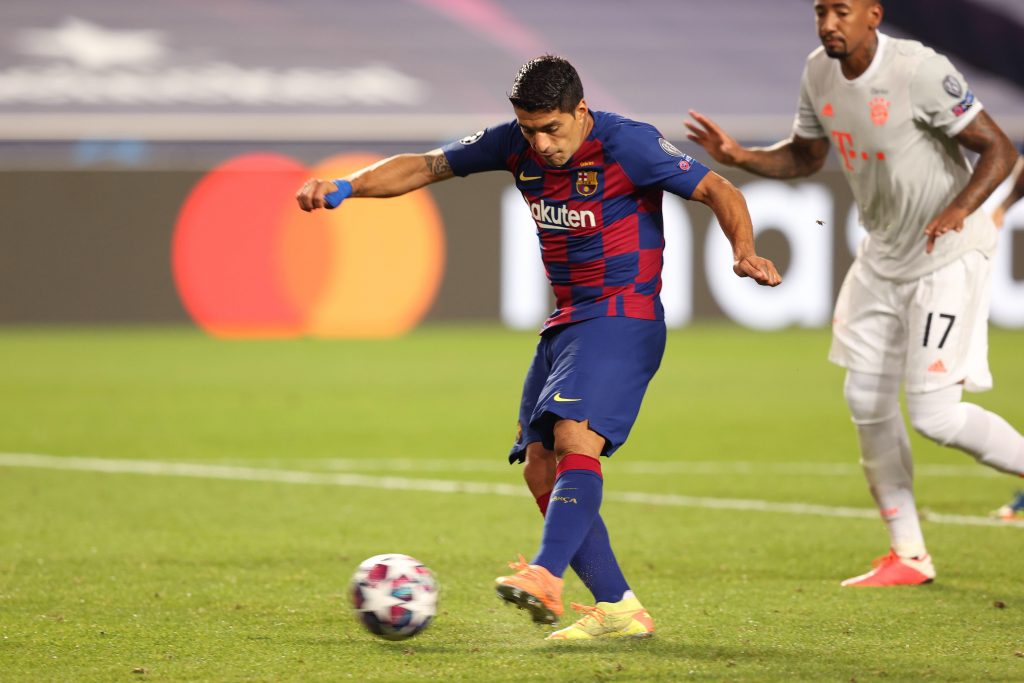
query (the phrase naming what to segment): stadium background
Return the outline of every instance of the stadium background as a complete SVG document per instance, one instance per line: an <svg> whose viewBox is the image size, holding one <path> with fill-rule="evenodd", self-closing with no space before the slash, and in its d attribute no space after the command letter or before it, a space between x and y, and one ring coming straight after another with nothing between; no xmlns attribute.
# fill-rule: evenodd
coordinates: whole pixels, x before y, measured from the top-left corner
<svg viewBox="0 0 1024 683"><path fill-rule="evenodd" d="M592 105L650 120L685 150L682 119L690 106L713 116L748 142L772 142L788 133L803 59L816 44L808 0L589 0L295 0L180 0L173 2L3 0L0 8L0 681L631 681L1024 681L1020 524L990 517L1019 484L912 433L917 494L941 580L919 591L846 591L837 584L884 549L884 533L865 486L842 392L842 370L825 362L831 304L858 233L836 162L807 182L763 183L737 173L768 253L784 267L787 284L768 292L733 276L705 208L669 199L665 301L672 326L667 353L627 446L608 463L603 510L621 562L659 624L654 640L554 650L533 626L495 603L489 582L516 553L537 547L540 517L506 454L524 371L548 306L532 225L500 172L442 183L412 198L347 203L341 211L306 216L292 206L298 181L400 151L429 149L510 116L505 93L520 63L544 51L563 53L580 67ZM993 115L1018 142L1024 137L1024 18L1019 0L892 0L885 29L895 35L916 35L954 56ZM441 614L425 635L399 644L374 639L349 616L347 580L361 559L397 549L429 564L442 582ZM1010 214L997 260L990 356L997 386L971 399L1023 426L1024 208ZM214 334L288 338L229 341L198 332L192 316ZM566 602L591 599L578 580L569 576Z"/></svg>
<svg viewBox="0 0 1024 683"><path fill-rule="evenodd" d="M520 63L544 51L566 55L580 68L591 107L622 112L656 124L671 141L702 157L685 139L682 120L690 107L711 115L746 142L772 142L788 133L803 59L816 44L808 2L740 0L712 4L676 1L551 3L534 0L389 0L382 2L185 2L169 4L10 0L0 12L0 323L199 323L212 332L239 335L389 336L426 321L475 320L530 330L549 309L526 208L507 194L512 179L499 173L433 186L424 199L404 207L362 207L359 216L301 219L290 198L307 169L327 172L358 160L432 148L510 116L505 93ZM769 295L731 280L709 212L677 202L670 215L666 300L672 326L722 317L756 328L827 325L834 296L859 235L849 193L832 156L825 172L807 181L762 183L731 170L724 173L747 191L762 250L786 268L787 284ZM1024 139L1023 14L1012 0L943 2L943 12L924 12L913 3L891 3L884 29L892 35L922 37L953 57L993 116L1017 141ZM1024 328L1024 209L1010 214L995 267L994 324Z"/></svg>

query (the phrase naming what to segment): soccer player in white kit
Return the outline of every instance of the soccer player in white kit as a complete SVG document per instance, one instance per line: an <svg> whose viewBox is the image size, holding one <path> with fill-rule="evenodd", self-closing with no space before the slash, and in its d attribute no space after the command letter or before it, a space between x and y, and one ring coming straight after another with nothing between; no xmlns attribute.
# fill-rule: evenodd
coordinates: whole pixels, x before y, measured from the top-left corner
<svg viewBox="0 0 1024 683"><path fill-rule="evenodd" d="M807 177L821 168L833 142L868 233L844 282L836 304L829 360L847 369L844 394L858 433L863 471L890 535L890 550L870 572L841 582L845 586L917 585L934 580L935 569L924 542L912 489L912 464L908 434L899 406L900 384L904 385L910 422L918 432L940 444L963 450L984 464L1010 474L1024 474L1024 437L1001 417L961 399L963 390L982 391L992 386L987 360L990 261L996 242L996 226L978 207L1009 174L1017 155L1010 141L984 110L949 60L915 41L894 39L877 32L884 11L879 0L814 0L818 33L823 45L809 55L802 79L798 109L791 137L767 148L744 148L707 117L691 110L690 137L719 162L772 178ZM979 154L973 170L960 151L961 145Z"/></svg>

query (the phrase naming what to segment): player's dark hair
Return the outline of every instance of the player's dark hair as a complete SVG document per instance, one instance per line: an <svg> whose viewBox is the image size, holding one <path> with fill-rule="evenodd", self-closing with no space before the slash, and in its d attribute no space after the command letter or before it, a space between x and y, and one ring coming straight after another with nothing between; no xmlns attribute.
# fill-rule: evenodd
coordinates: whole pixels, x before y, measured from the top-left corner
<svg viewBox="0 0 1024 683"><path fill-rule="evenodd" d="M528 112L557 110L566 113L572 113L584 96L583 85L575 68L565 59L551 55L544 55L528 62L522 66L517 75L508 97L514 106Z"/></svg>

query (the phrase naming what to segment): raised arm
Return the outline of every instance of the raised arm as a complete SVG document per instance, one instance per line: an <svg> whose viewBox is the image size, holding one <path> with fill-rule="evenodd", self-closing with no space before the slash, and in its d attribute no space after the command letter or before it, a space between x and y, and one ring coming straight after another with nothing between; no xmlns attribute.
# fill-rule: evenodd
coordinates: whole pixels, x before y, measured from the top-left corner
<svg viewBox="0 0 1024 683"><path fill-rule="evenodd" d="M1006 178L1012 169L1017 157L1016 151L1007 136L983 109L955 138L959 144L979 154L974 170L967 184L948 206L939 213L925 228L927 239L926 252L931 253L937 238L947 232L962 230L965 218L976 210Z"/></svg>
<svg viewBox="0 0 1024 683"><path fill-rule="evenodd" d="M398 196L421 188L432 183L451 178L454 174L443 152L439 148L423 154L402 154L390 157L340 179L330 180L311 178L305 182L296 195L299 207L304 211L335 207L348 197L370 197L381 198Z"/></svg>
<svg viewBox="0 0 1024 683"><path fill-rule="evenodd" d="M751 220L744 197L736 187L726 179L714 172L708 172L694 190L690 199L701 202L709 207L715 215L725 235L732 246L734 259L733 268L734 272L741 277L750 277L760 284L774 287L782 281L772 261L756 255Z"/></svg>
<svg viewBox="0 0 1024 683"><path fill-rule="evenodd" d="M742 146L711 119L691 109L690 114L695 122L686 121L685 125L691 132L687 138L702 146L712 158L723 164L738 167L761 176L783 179L812 175L824 165L829 149L828 138L805 139L795 135L766 148L747 148Z"/></svg>

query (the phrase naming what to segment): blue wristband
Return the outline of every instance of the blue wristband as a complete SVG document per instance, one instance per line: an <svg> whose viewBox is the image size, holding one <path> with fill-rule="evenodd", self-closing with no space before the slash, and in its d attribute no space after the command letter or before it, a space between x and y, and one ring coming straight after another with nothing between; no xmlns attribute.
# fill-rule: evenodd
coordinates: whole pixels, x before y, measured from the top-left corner
<svg viewBox="0 0 1024 683"><path fill-rule="evenodd" d="M353 188L350 182L342 179L336 179L331 181L339 188L335 191L324 195L324 200L330 208L337 208L344 200L352 195Z"/></svg>

